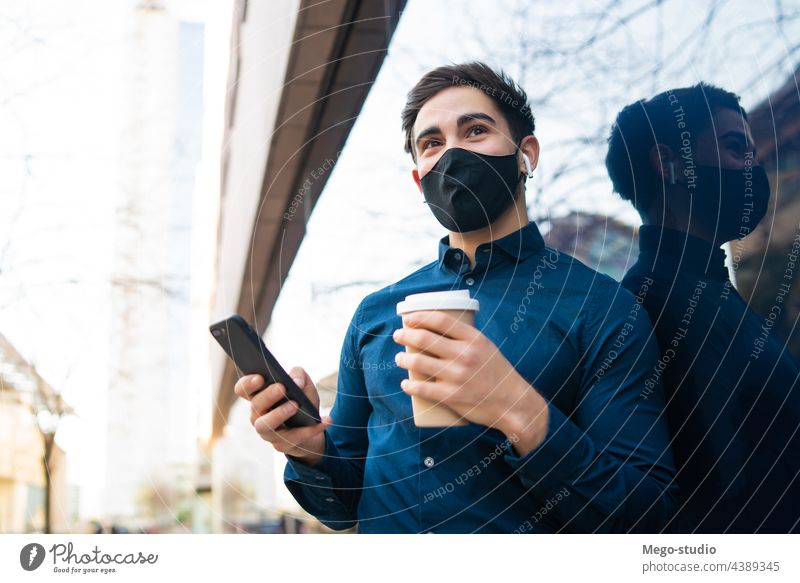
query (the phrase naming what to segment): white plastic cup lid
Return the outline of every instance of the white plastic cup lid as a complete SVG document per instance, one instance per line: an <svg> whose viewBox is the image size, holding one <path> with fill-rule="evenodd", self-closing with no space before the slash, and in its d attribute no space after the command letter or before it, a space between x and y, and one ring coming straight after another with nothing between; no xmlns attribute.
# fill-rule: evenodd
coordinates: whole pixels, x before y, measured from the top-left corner
<svg viewBox="0 0 800 583"><path fill-rule="evenodd" d="M468 310L479 311L479 303L477 299L471 298L468 290L451 290L453 291L429 292L410 295L397 304L397 314L400 315L414 311L429 310Z"/></svg>

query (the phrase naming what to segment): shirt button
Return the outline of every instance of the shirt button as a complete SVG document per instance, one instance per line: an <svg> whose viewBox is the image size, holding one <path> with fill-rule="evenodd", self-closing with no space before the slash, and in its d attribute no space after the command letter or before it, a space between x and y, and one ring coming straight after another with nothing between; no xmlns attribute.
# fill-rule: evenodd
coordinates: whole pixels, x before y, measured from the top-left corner
<svg viewBox="0 0 800 583"><path fill-rule="evenodd" d="M429 468L433 466L435 464L435 460L431 457L429 456L425 458L423 462L425 466Z"/></svg>
<svg viewBox="0 0 800 583"><path fill-rule="evenodd" d="M456 252L454 255L454 257L456 260L460 260L462 257L461 253L460 252Z"/></svg>
<svg viewBox="0 0 800 583"><path fill-rule="evenodd" d="M471 278L467 278L466 281L465 281L467 285L472 286L475 282L475 280L474 279L470 277Z"/></svg>
<svg viewBox="0 0 800 583"><path fill-rule="evenodd" d="M334 502L334 498L330 497L329 497L324 500L329 503L330 503Z"/></svg>
<svg viewBox="0 0 800 583"><path fill-rule="evenodd" d="M316 479L321 481L324 480L325 480L325 476L319 475L315 477L317 478Z"/></svg>

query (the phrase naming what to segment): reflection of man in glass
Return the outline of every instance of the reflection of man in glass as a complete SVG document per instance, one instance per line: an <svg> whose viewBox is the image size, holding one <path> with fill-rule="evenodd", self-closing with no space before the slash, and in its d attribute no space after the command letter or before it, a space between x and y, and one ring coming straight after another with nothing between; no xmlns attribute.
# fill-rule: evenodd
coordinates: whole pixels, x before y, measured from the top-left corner
<svg viewBox="0 0 800 583"><path fill-rule="evenodd" d="M752 312L730 282L721 244L748 235L766 214L769 197L768 178L758 163L747 118L736 95L704 83L689 88L675 89L625 107L619 114L611 133L606 164L616 192L634 204L642 219L639 260L626 275L622 283L644 303L655 328L663 357L646 382L645 397L650 384L663 380L682 497L676 526L699 532L796 532L800 527L800 396L798 363L771 329L769 319ZM780 310L785 296L776 292L775 309Z"/></svg>

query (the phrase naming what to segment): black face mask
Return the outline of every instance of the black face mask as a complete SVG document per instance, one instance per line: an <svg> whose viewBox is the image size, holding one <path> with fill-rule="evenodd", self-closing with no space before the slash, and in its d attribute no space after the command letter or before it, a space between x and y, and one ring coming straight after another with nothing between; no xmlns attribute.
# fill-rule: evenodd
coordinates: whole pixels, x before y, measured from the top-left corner
<svg viewBox="0 0 800 583"><path fill-rule="evenodd" d="M467 232L486 227L502 215L515 201L517 186L524 175L519 170L516 153L502 156L487 155L459 148L449 148L421 180L423 195L433 214L446 230L457 232Z"/></svg>
<svg viewBox="0 0 800 583"><path fill-rule="evenodd" d="M688 187L692 195L692 214L710 225L716 225L718 241L728 241L744 237L753 231L766 214L768 208L770 193L768 177L761 166L750 166L743 169L731 169L699 165L694 168L695 178L689 177Z"/></svg>

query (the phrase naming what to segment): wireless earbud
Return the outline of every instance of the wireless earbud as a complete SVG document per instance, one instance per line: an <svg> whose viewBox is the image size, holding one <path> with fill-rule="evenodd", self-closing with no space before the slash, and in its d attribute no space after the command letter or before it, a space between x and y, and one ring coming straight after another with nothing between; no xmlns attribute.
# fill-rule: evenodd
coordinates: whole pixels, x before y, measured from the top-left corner
<svg viewBox="0 0 800 583"><path fill-rule="evenodd" d="M522 153L522 156L526 167L527 173L527 177L532 179L533 175L533 171L529 157L524 153Z"/></svg>
<svg viewBox="0 0 800 583"><path fill-rule="evenodd" d="M675 167L673 162L669 162L668 164L669 174L669 180L671 185L675 185L676 183L675 171Z"/></svg>

